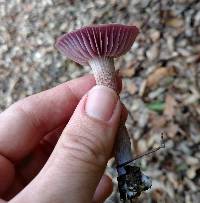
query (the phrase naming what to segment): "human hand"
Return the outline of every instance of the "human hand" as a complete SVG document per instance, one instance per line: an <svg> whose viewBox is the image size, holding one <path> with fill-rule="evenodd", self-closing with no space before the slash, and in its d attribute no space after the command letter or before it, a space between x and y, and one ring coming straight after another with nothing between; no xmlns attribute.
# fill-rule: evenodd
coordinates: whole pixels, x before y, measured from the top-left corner
<svg viewBox="0 0 200 203"><path fill-rule="evenodd" d="M72 203L87 202L102 202L109 196L112 191L112 181L105 175L103 175L106 164L112 154L113 147L116 133L121 114L126 114L115 92L107 87L93 87L95 82L92 76L86 76L60 85L54 88L29 97L19 101L0 114L0 197L2 197L1 203L11 199L11 203L28 203L32 202L36 203L59 203L68 202Z"/></svg>

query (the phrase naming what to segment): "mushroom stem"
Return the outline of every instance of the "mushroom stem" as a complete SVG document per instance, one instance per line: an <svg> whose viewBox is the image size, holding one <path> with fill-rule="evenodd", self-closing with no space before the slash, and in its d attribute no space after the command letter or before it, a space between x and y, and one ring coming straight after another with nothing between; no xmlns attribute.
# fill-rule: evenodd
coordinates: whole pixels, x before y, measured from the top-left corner
<svg viewBox="0 0 200 203"><path fill-rule="evenodd" d="M102 85L110 88L116 91L117 93L117 82L116 78L114 62L113 58L103 57L98 57L100 58L95 58L90 60L89 63L92 69L96 82L97 85Z"/></svg>
<svg viewBox="0 0 200 203"><path fill-rule="evenodd" d="M100 58L95 58L89 61L89 65L90 65L93 71L97 86L98 85L102 85L111 88L117 92L117 82L113 58L103 57L98 57ZM121 119L120 125L118 130L116 143L115 148L115 157L117 165L119 165L123 164L132 159L133 159L133 156L131 150L131 145L129 136L123 120ZM124 168L125 167L119 167L118 170L118 174L123 176L126 172Z"/></svg>

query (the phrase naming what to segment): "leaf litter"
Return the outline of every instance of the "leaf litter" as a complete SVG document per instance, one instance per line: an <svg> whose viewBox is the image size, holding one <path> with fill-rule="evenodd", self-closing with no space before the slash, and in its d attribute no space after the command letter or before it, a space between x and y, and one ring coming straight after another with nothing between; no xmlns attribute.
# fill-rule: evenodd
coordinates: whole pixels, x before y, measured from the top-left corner
<svg viewBox="0 0 200 203"><path fill-rule="evenodd" d="M55 86L66 81L80 76L89 72L89 68L82 69L76 64L60 55L54 48L55 39L63 32L67 32L85 25L97 23L120 23L137 25L140 29L140 34L130 52L121 58L116 60L117 67L122 67L121 74L124 85L121 95L122 101L129 110L127 125L132 140L134 156L139 155L155 147L159 142L161 132L165 131L168 135L165 139L166 148L148 156L143 157L139 162L142 166L144 173L153 177L153 185L152 189L142 194L135 202L144 202L173 203L178 202L199 203L200 195L200 125L200 25L200 2L196 0L169 0L165 1L147 0L136 1L128 0L114 0L110 1L102 0L89 1L73 0L69 1L61 0L26 1L20 0L16 1L4 0L0 2L0 107L1 111L16 101L27 96ZM114 188L112 195L105 201L108 203L119 202L119 197L116 191L116 171L112 168L114 161L110 162L107 171L113 178Z"/></svg>

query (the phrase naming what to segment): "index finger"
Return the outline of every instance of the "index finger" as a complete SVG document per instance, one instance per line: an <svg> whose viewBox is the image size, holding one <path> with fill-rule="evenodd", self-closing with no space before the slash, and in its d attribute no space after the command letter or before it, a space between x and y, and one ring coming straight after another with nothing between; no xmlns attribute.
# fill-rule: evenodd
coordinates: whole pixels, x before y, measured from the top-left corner
<svg viewBox="0 0 200 203"><path fill-rule="evenodd" d="M57 86L53 88L34 95L26 98L14 104L4 112L0 114L0 154L12 161L16 161L21 159L29 153L37 144L44 135L56 128L62 124L67 122L71 116L78 103L80 99L91 87L95 85L95 81L93 76L89 75L65 83Z"/></svg>

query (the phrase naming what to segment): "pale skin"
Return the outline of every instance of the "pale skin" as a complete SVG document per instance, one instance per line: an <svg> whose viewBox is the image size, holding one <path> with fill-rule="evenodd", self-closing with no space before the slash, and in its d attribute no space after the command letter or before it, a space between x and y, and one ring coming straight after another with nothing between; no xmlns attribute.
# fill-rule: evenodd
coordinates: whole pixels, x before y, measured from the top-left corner
<svg viewBox="0 0 200 203"><path fill-rule="evenodd" d="M119 101L116 93L109 88L105 89L109 94L112 94L116 101L115 107L109 119L104 120L91 117L88 113L88 96L95 85L95 81L93 76L89 75L68 82L43 92L26 98L17 102L0 114L0 203L4 203L8 201L12 203L47 202L45 203L82 202L87 202L102 203L112 193L112 181L104 172L107 162L112 155L116 134L121 114L126 118L126 111ZM118 90L121 91L121 80L119 80ZM101 91L104 91L103 87Z"/></svg>

